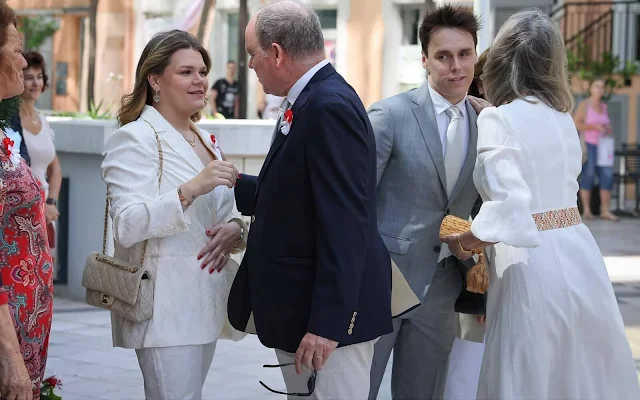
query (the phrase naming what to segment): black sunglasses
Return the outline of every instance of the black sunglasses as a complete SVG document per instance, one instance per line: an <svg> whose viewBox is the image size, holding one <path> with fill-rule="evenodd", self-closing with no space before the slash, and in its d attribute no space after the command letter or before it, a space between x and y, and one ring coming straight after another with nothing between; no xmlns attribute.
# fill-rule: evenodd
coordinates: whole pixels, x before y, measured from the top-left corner
<svg viewBox="0 0 640 400"><path fill-rule="evenodd" d="M270 388L264 383L260 380L259 382L262 386L268 390L273 393L282 395L291 396L308 397L312 395L314 391L317 377L317 370L313 369L310 377L307 383L308 393L288 393L274 390ZM271 365L263 365L263 367L268 368L277 368L294 365L294 363L285 363L287 364Z"/></svg>

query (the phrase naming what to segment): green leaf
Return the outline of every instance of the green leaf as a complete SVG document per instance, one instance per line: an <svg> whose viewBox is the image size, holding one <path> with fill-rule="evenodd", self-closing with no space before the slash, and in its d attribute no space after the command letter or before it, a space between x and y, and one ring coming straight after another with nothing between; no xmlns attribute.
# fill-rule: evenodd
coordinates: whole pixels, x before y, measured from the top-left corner
<svg viewBox="0 0 640 400"><path fill-rule="evenodd" d="M19 111L20 100L18 96L0 101L0 130L4 130L10 127L10 122L11 118L15 116Z"/></svg>
<svg viewBox="0 0 640 400"><path fill-rule="evenodd" d="M37 16L33 17L26 17L22 19L20 30L25 36L25 49L30 50L38 50L48 38L52 37L59 28L57 21L51 19L43 16Z"/></svg>

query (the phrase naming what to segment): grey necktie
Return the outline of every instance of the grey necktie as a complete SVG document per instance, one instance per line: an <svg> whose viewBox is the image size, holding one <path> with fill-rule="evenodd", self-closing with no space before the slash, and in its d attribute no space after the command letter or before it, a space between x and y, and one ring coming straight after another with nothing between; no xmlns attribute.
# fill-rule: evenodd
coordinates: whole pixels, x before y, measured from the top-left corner
<svg viewBox="0 0 640 400"><path fill-rule="evenodd" d="M451 199L451 196L456 184L461 171L464 157L463 150L462 124L461 113L457 106L452 106L446 111L451 119L447 128L445 154L444 158L447 196ZM438 262L452 254L447 245L442 243Z"/></svg>
<svg viewBox="0 0 640 400"><path fill-rule="evenodd" d="M277 134L278 134L280 126L284 113L290 106L291 105L287 98L285 98L285 99L282 103L279 109L279 116L274 130L272 136L271 145L275 140Z"/></svg>
<svg viewBox="0 0 640 400"><path fill-rule="evenodd" d="M451 196L456 184L463 165L464 158L463 151L462 122L461 113L457 106L452 106L446 111L451 119L447 129L446 140L446 146L444 159L447 190L447 196Z"/></svg>

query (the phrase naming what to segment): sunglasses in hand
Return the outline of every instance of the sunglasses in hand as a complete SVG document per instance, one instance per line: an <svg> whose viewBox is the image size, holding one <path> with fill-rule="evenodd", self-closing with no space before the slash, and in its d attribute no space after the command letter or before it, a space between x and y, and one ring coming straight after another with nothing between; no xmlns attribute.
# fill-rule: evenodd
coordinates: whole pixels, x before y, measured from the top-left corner
<svg viewBox="0 0 640 400"><path fill-rule="evenodd" d="M307 383L308 393L290 393L278 391L274 390L270 388L264 383L260 380L259 382L262 386L271 392L282 395L291 396L308 397L312 395L314 391L317 377L317 370L313 369L310 377ZM268 368L277 368L291 366L295 363L285 363L287 364L271 365L263 365L263 367Z"/></svg>

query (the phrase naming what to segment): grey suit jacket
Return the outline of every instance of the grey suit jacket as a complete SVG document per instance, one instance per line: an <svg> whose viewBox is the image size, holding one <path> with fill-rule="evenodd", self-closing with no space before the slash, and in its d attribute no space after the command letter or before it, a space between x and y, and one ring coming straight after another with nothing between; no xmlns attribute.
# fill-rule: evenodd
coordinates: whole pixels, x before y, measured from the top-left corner
<svg viewBox="0 0 640 400"><path fill-rule="evenodd" d="M437 126L436 118L427 84L420 87L373 104L367 111L375 133L377 152L377 211L379 232L394 260L418 297L423 300L437 266L441 245L439 231L442 220L449 214L468 219L475 207L479 207L479 196L472 179L477 150L477 115L470 103L466 102L469 125L469 137L468 152L458 180L451 197L447 197L443 149ZM452 256L442 262L459 264ZM464 269L474 263L466 263Z"/></svg>

